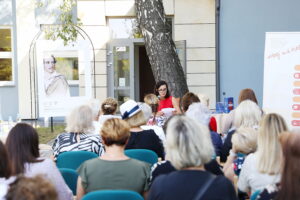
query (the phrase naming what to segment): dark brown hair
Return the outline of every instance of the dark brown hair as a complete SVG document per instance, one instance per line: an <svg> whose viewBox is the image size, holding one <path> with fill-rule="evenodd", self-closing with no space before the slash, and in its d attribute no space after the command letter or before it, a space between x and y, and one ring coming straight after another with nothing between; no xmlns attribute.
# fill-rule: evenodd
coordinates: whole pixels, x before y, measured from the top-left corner
<svg viewBox="0 0 300 200"><path fill-rule="evenodd" d="M1 179L3 177L7 179L8 178L11 176L11 167L10 162L8 158L7 151L3 143L0 140L0 156L1 160L0 165L0 175Z"/></svg>
<svg viewBox="0 0 300 200"><path fill-rule="evenodd" d="M300 133L295 133L285 132L280 135L280 141L282 149L284 159L283 168L282 172L280 185L281 189L279 191L276 199L279 200L290 200L299 199L300 195L299 184L300 186L300 173L299 169L300 163Z"/></svg>
<svg viewBox="0 0 300 200"><path fill-rule="evenodd" d="M154 92L157 97L159 94L158 90L160 86L161 87L162 85L166 85L167 90L165 98L167 98L171 95L170 94L168 86L168 83L167 85L166 81L160 80L162 81L157 82L155 86Z"/></svg>
<svg viewBox="0 0 300 200"><path fill-rule="evenodd" d="M115 113L117 109L118 103L114 98L108 98L106 99L105 99L101 106L102 113L105 115L115 114L113 113Z"/></svg>
<svg viewBox="0 0 300 200"><path fill-rule="evenodd" d="M186 112L191 104L196 102L200 102L200 101L199 97L195 94L191 92L187 92L182 98L181 105L184 113L185 112Z"/></svg>
<svg viewBox="0 0 300 200"><path fill-rule="evenodd" d="M6 142L6 146L8 153L8 155L11 160L12 168L12 172L13 174L17 174L24 173L24 164L27 163L31 163L40 162L43 160L38 160L36 159L40 156L39 151L39 140L38 135L35 129L31 126L25 123L19 123L13 127L10 131L7 138Z"/></svg>
<svg viewBox="0 0 300 200"><path fill-rule="evenodd" d="M253 90L249 88L247 88L242 90L241 89L238 100L238 104L239 104L243 101L246 100L250 100L256 103L257 105L258 103L258 102L255 94Z"/></svg>
<svg viewBox="0 0 300 200"><path fill-rule="evenodd" d="M6 200L56 200L58 199L58 195L55 188L49 181L45 179L40 175L31 178L22 176L17 177L17 179L11 184L6 196Z"/></svg>

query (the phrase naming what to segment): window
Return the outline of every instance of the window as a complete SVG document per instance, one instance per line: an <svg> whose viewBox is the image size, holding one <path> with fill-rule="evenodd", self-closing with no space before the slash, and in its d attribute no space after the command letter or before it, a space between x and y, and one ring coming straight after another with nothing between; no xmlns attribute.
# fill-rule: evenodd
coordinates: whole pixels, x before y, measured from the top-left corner
<svg viewBox="0 0 300 200"><path fill-rule="evenodd" d="M13 83L13 62L12 57L13 59L12 48L12 36L11 38L12 33L11 28L1 28L0 26L0 86L11 84Z"/></svg>

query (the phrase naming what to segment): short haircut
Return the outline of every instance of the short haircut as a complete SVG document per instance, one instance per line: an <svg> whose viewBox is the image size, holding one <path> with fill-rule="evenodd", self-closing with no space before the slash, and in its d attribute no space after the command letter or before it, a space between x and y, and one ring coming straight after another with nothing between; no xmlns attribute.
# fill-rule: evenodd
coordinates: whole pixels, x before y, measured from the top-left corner
<svg viewBox="0 0 300 200"><path fill-rule="evenodd" d="M117 100L116 100L113 98L109 98L105 99L102 103L101 108L102 113L105 115L110 115L115 114L115 113L117 110L118 104Z"/></svg>
<svg viewBox="0 0 300 200"><path fill-rule="evenodd" d="M12 174L14 175L22 173L24 173L25 168L24 170L25 163L32 163L44 161L36 159L40 156L39 149L39 139L38 135L36 131L31 125L24 123L18 123L11 129L6 140L5 144L12 167Z"/></svg>
<svg viewBox="0 0 300 200"><path fill-rule="evenodd" d="M203 165L211 160L214 151L208 127L198 123L192 119L186 116L182 115L175 115L167 123L165 148L166 146L166 157L172 164L176 169L181 169L189 167L197 167Z"/></svg>
<svg viewBox="0 0 300 200"><path fill-rule="evenodd" d="M82 105L73 109L69 116L67 118L67 125L66 130L67 132L82 133L86 133L90 132L94 129L93 124L93 116L92 109L87 105Z"/></svg>
<svg viewBox="0 0 300 200"><path fill-rule="evenodd" d="M11 167L10 160L9 160L7 151L3 143L2 142L1 140L0 142L0 156L1 160L0 165L0 178L4 178L7 179L12 175L11 172Z"/></svg>
<svg viewBox="0 0 300 200"><path fill-rule="evenodd" d="M9 189L6 195L6 199L9 200L54 200L58 199L58 195L56 190L52 183L45 179L40 175L33 177L28 177L20 176L11 184Z"/></svg>
<svg viewBox="0 0 300 200"><path fill-rule="evenodd" d="M114 144L121 146L124 146L130 136L130 128L129 124L125 121L117 118L113 118L105 121L100 132L102 138L105 145L110 146Z"/></svg>
<svg viewBox="0 0 300 200"><path fill-rule="evenodd" d="M244 100L246 101L242 101L235 110L234 113L234 123L233 123L236 128L238 128L242 126L244 127L248 127L252 128L256 126L258 126L262 116L262 112L260 108L259 108L257 104L250 100Z"/></svg>
<svg viewBox="0 0 300 200"><path fill-rule="evenodd" d="M158 97L154 94L149 94L144 97L144 102L150 106L152 110L153 113L156 113L158 111L159 101Z"/></svg>
<svg viewBox="0 0 300 200"><path fill-rule="evenodd" d="M253 128L243 127L241 127L237 129L233 135L231 140L232 142L232 146L234 146L236 151L247 155L247 154L255 152L257 147L257 139L258 131Z"/></svg>
<svg viewBox="0 0 300 200"><path fill-rule="evenodd" d="M247 88L242 90L241 89L238 100L238 104L239 104L243 101L246 100L250 100L256 103L257 105L258 103L258 102L255 94L253 90L249 88Z"/></svg>
<svg viewBox="0 0 300 200"><path fill-rule="evenodd" d="M125 120L130 126L131 127L138 127L146 124L147 122L147 121L142 111L137 112L135 115L134 115L130 117L125 119Z"/></svg>
<svg viewBox="0 0 300 200"><path fill-rule="evenodd" d="M167 90L165 98L168 98L170 95L170 93L167 82L162 80L160 81L158 81L155 86L154 92L158 97L159 93L158 91L159 87L161 87L162 85L166 85Z"/></svg>
<svg viewBox="0 0 300 200"><path fill-rule="evenodd" d="M181 103L183 111L186 112L191 104L196 102L200 102L200 101L199 97L195 94L191 92L187 92L182 98L182 99Z"/></svg>
<svg viewBox="0 0 300 200"><path fill-rule="evenodd" d="M284 120L280 115L273 113L266 115L263 119L261 125L260 131L258 135L258 141L257 152L258 160L257 158L258 167L258 171L262 173L271 174L271 175L280 173L282 157L282 151L279 142L279 135L283 132L288 130L287 126Z"/></svg>

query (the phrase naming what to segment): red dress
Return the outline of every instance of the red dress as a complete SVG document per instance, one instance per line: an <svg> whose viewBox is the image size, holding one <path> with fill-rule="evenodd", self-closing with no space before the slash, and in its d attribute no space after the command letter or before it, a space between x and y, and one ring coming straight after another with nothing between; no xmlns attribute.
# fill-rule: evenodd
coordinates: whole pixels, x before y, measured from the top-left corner
<svg viewBox="0 0 300 200"><path fill-rule="evenodd" d="M169 97L163 100L160 100L159 103L158 111L160 111L165 108L173 108L172 100L172 96L169 96Z"/></svg>

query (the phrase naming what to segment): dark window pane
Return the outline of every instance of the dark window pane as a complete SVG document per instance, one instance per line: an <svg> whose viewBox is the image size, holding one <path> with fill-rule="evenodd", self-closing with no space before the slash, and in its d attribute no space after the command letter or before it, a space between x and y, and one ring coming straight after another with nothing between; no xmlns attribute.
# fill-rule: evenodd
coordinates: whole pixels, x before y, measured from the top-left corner
<svg viewBox="0 0 300 200"><path fill-rule="evenodd" d="M11 30L9 29L0 29L0 51L9 52L11 51Z"/></svg>
<svg viewBox="0 0 300 200"><path fill-rule="evenodd" d="M12 81L12 59L0 59L0 81Z"/></svg>

